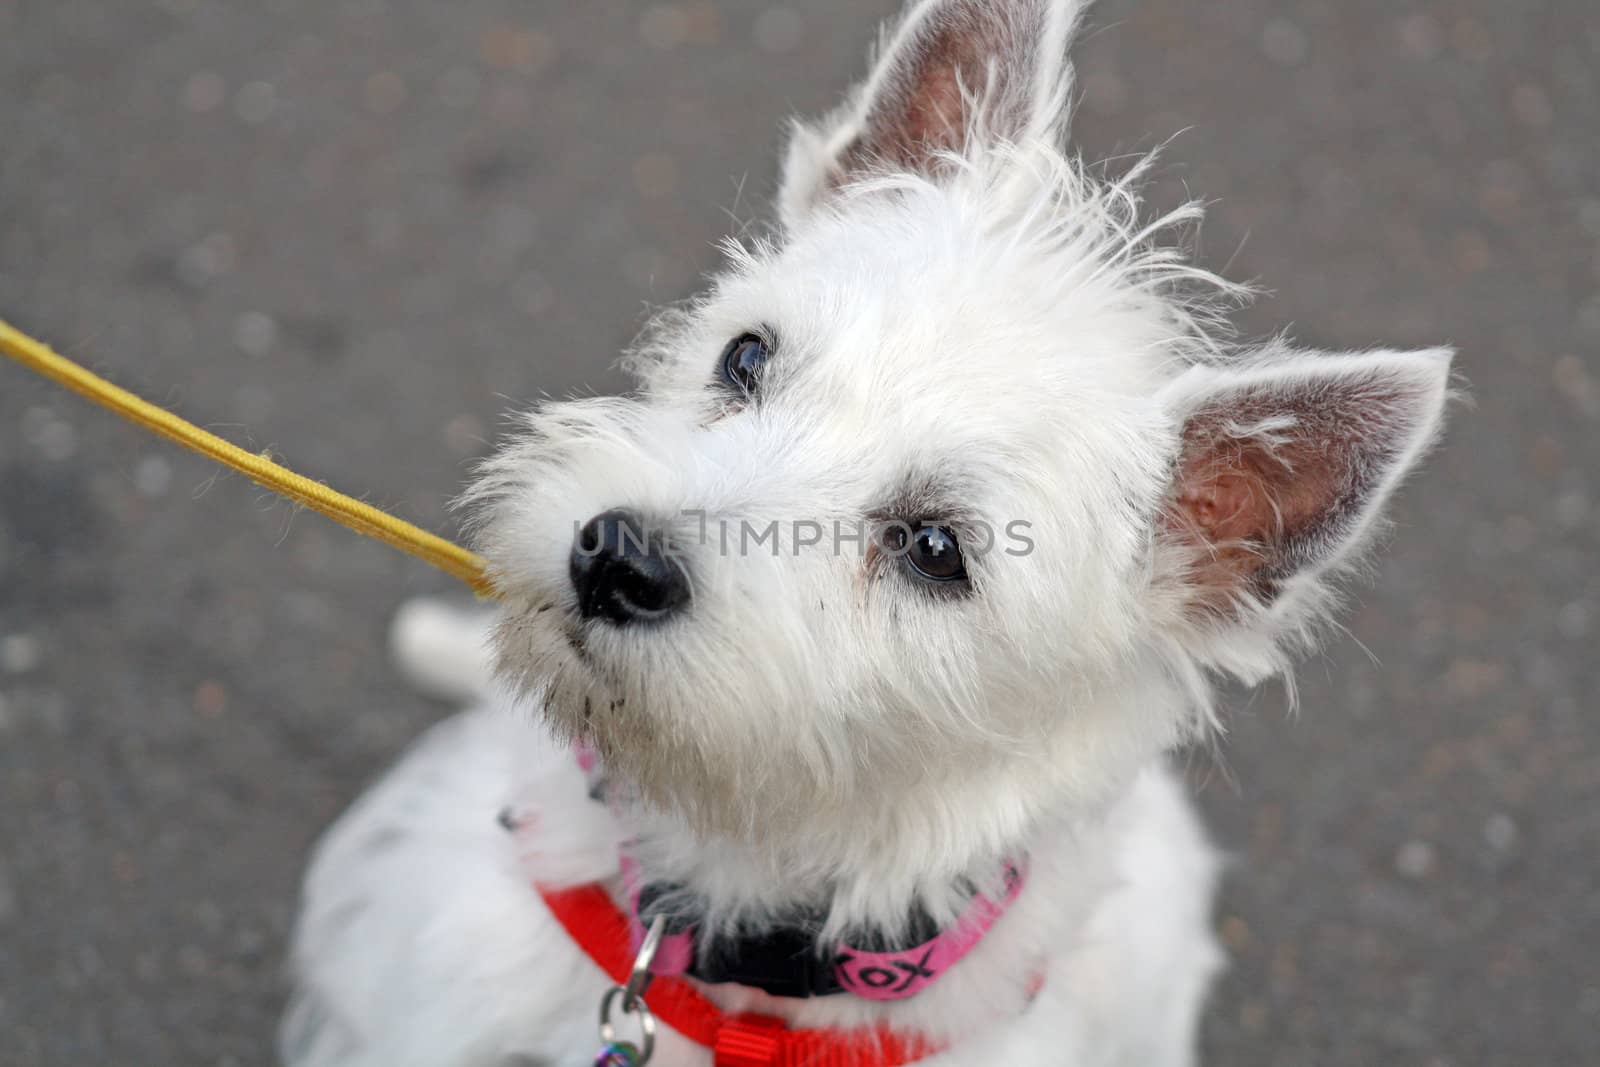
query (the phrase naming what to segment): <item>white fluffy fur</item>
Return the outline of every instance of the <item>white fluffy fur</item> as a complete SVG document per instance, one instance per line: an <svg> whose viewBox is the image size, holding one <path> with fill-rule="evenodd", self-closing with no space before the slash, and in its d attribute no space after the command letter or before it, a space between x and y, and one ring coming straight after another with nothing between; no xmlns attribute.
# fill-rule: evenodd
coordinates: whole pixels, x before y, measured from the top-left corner
<svg viewBox="0 0 1600 1067"><path fill-rule="evenodd" d="M1143 224L1134 174L1102 180L1064 153L1065 43L1083 8L1072 0L921 0L885 41L875 74L826 124L795 128L773 238L728 248L728 265L703 298L661 317L634 354L642 395L546 405L486 467L471 494L478 540L507 596L492 638L504 694L434 731L328 835L311 870L295 948L296 996L283 1033L284 1058L297 1065L577 1063L594 1053L593 1011L606 982L551 921L527 883L615 879L617 840L632 837L649 877L688 885L717 926L757 923L800 901L826 905L830 933L861 922L893 926L916 900L947 919L961 906L952 883L993 873L1003 855L1030 854L1033 873L1021 900L971 956L916 999L885 1006L842 996L789 1004L733 987L709 991L727 1006L771 1011L807 1027L884 1020L953 1044L931 1063L1188 1064L1196 1018L1219 957L1207 927L1217 863L1162 757L1215 727L1210 679L1278 674L1333 606L1332 582L1359 558L1390 492L1435 437L1446 392L1448 353L1327 355L1228 346L1224 314L1241 293L1155 240L1198 216L1195 206ZM579 621L567 573L575 523L620 506L674 531L694 588L689 612L650 629ZM943 508L957 529L1027 520L1033 553L969 556L970 596L936 596L888 563L792 542L794 520L850 523L899 508ZM424 685L490 694L472 627L424 607L397 626L397 652ZM728 339L757 328L777 337L758 404L739 406L712 384ZM618 816L591 802L569 759L519 707L536 707L558 737L586 736L623 786ZM780 547L718 553L716 524L777 520ZM707 1053L668 1036L656 1063L708 1064ZM1260 512L1245 555L1212 534ZM513 839L494 820L511 803L535 828ZM1028 1008L1022 990L1034 966L1048 968L1043 994ZM698 545L687 509L707 515L713 543ZM1195 500L1242 504L1219 519Z"/></svg>

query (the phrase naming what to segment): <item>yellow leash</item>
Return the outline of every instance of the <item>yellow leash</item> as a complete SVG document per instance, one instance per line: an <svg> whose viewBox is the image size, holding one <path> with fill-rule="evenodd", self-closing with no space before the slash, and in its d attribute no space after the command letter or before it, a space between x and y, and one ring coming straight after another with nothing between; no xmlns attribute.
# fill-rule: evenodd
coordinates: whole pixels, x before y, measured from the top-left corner
<svg viewBox="0 0 1600 1067"><path fill-rule="evenodd" d="M482 597L495 597L496 591L487 574L486 560L465 548L281 466L266 456L249 452L105 380L0 320L0 351L42 375L141 426L243 474L259 484L356 531L418 557L471 586Z"/></svg>

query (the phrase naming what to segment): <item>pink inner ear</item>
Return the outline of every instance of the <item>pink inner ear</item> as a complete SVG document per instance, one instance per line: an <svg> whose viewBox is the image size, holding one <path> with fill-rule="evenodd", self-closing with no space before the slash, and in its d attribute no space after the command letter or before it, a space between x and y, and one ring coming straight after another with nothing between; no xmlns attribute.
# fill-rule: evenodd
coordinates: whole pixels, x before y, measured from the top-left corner
<svg viewBox="0 0 1600 1067"><path fill-rule="evenodd" d="M1382 467L1394 442L1362 419L1384 409L1375 404L1362 410L1363 389L1314 392L1297 396L1240 395L1196 413L1185 426L1176 495L1166 517L1167 530L1197 550L1189 577L1204 608L1223 611L1242 592L1269 600L1279 581L1310 561L1343 526L1362 495L1362 472Z"/></svg>
<svg viewBox="0 0 1600 1067"><path fill-rule="evenodd" d="M1260 495L1248 479L1235 472L1211 474L1208 478L1188 478L1178 504L1187 514L1193 526L1211 542L1243 540L1258 536L1263 530L1263 519Z"/></svg>
<svg viewBox="0 0 1600 1067"><path fill-rule="evenodd" d="M1334 561L1360 534L1366 517L1380 505L1398 467L1416 456L1418 441L1434 428L1444 398L1448 359L1438 354L1317 357L1278 373L1271 362L1258 366L1251 380L1228 383L1226 372L1185 419L1175 483L1161 526L1161 537L1188 550L1182 577L1198 610L1219 616L1236 612L1241 596L1270 602L1288 578Z"/></svg>
<svg viewBox="0 0 1600 1067"><path fill-rule="evenodd" d="M902 163L913 166L917 161L916 154L931 146L960 146L967 119L961 83L964 77L970 91L982 90L983 66L976 70L958 65L958 56L936 65L924 73L921 84L908 102L901 121L896 144L892 146Z"/></svg>
<svg viewBox="0 0 1600 1067"><path fill-rule="evenodd" d="M940 152L962 150L972 118L965 94L987 95L985 122L992 135L1014 138L1027 126L1029 97L1038 58L1036 54L1042 27L1031 24L1037 13L1024 18L1009 5L988 0L957 0L932 13L909 41L902 44L886 61L892 64L890 75L868 112L862 133L842 152L832 176L835 183L876 164L887 163L918 172L929 172Z"/></svg>
<svg viewBox="0 0 1600 1067"><path fill-rule="evenodd" d="M1269 565L1271 535L1277 513L1268 484L1245 465L1240 450L1229 456L1222 450L1191 456L1180 474L1178 496L1165 516L1169 530L1198 550L1188 577L1202 605L1216 611L1228 606L1237 592L1258 591L1256 577Z"/></svg>

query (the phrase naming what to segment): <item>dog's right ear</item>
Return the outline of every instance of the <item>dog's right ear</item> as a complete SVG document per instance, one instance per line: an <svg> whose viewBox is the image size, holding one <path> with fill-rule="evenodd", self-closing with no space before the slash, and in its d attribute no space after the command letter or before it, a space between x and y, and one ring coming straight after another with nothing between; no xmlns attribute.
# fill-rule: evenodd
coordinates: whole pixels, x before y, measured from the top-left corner
<svg viewBox="0 0 1600 1067"><path fill-rule="evenodd" d="M944 158L1004 142L1018 142L1033 137L1060 137L1065 126L1070 79L1066 56L1069 38L1089 0L915 0L897 26L883 35L873 73L840 109L816 126L795 123L785 163L779 206L783 224L792 229L818 201L854 178L885 170L932 174Z"/></svg>

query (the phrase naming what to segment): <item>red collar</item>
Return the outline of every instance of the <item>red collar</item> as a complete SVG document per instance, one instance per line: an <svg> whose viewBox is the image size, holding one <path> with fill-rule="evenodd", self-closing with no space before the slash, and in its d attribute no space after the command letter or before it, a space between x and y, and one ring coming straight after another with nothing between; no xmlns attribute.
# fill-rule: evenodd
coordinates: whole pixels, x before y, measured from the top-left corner
<svg viewBox="0 0 1600 1067"><path fill-rule="evenodd" d="M683 978L658 976L649 989L650 1008L663 1024L690 1040L713 1051L714 1067L904 1067L940 1050L928 1042L898 1035L884 1028L845 1031L788 1029L783 1020L757 1015L724 1013ZM591 884L558 890L536 887L549 910L588 957L618 984L626 983L632 963L629 919L600 884Z"/></svg>

